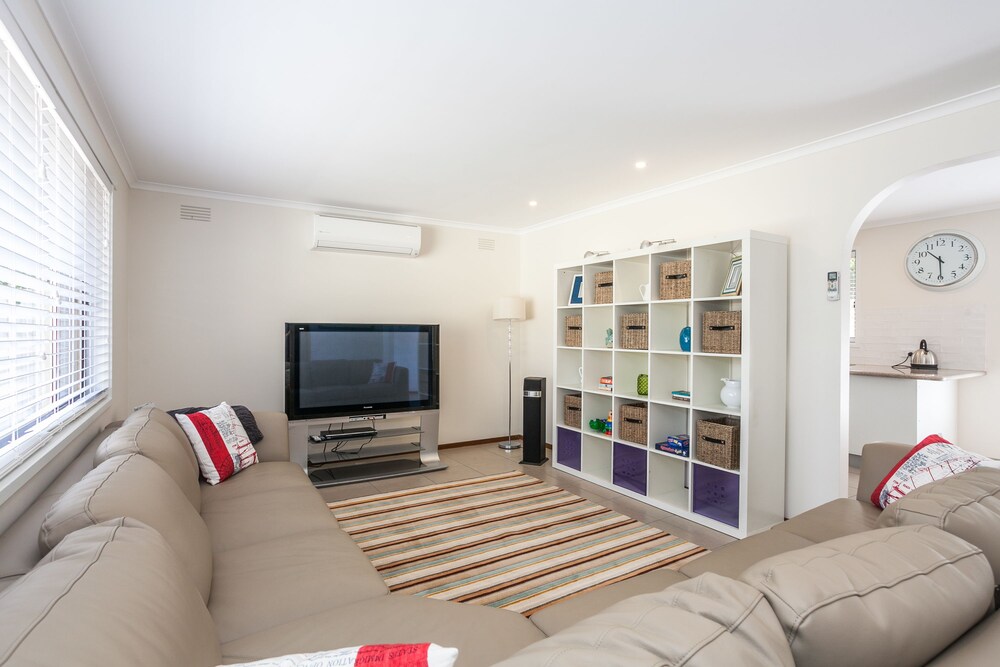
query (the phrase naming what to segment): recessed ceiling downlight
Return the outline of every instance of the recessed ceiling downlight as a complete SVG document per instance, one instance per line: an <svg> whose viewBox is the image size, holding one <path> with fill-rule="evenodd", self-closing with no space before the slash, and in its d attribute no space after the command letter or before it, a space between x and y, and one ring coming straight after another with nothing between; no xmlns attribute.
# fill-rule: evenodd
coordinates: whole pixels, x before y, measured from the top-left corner
<svg viewBox="0 0 1000 667"><path fill-rule="evenodd" d="M645 169L647 165L646 161L637 161L635 164L635 168L639 170Z"/></svg>
<svg viewBox="0 0 1000 667"><path fill-rule="evenodd" d="M534 200L532 200L528 202L528 205L531 207L536 207L538 204L538 202Z"/></svg>

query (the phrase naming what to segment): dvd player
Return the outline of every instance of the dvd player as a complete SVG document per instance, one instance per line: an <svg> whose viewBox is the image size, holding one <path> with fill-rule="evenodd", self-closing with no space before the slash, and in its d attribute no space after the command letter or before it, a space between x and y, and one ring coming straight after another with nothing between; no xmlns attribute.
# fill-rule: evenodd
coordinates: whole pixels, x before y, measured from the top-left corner
<svg viewBox="0 0 1000 667"><path fill-rule="evenodd" d="M317 436L312 436L309 438L315 442L322 441L340 440L366 438L373 437L377 433L376 429L369 427L361 427L357 428L347 428L339 430L333 430L323 431Z"/></svg>

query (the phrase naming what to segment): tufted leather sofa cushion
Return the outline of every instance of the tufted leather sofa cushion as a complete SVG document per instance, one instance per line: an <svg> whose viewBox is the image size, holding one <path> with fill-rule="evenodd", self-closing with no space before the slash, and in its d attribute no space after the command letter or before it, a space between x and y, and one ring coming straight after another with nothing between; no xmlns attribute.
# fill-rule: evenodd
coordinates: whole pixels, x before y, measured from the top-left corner
<svg viewBox="0 0 1000 667"><path fill-rule="evenodd" d="M976 546L931 526L882 529L836 539L769 558L749 568L740 578L764 593L782 625L796 663L819 667L869 664L882 664L900 667L923 665L978 622L992 609L993 577L988 562Z"/></svg>
<svg viewBox="0 0 1000 667"><path fill-rule="evenodd" d="M498 665L504 667L535 667L539 665L574 667L605 667L609 665L669 665L673 667L713 667L719 665L739 665L743 667L791 667L793 663L791 654L775 615L760 592L738 581L707 572L694 579L676 584L660 592L631 598L618 603L604 611L523 649Z"/></svg>
<svg viewBox="0 0 1000 667"><path fill-rule="evenodd" d="M86 475L69 489L55 502L43 521L39 536L41 552L46 553L69 534L78 529L123 516L134 518L157 530L175 552L204 600L208 601L212 585L213 563L211 539L205 523L167 473L152 461L138 454L127 454L110 458Z"/></svg>
<svg viewBox="0 0 1000 667"><path fill-rule="evenodd" d="M993 468L979 468L951 477L945 478L918 488L886 508L878 519L879 527L889 527L909 525L932 525L972 543L983 550L992 567L996 584L1000 584L1000 470Z"/></svg>
<svg viewBox="0 0 1000 667"><path fill-rule="evenodd" d="M68 665L114 667L173 667L177 665L207 667L219 664L221 655L213 621L198 591L188 579L175 554L156 531L132 519L118 519L76 531L61 541L36 567L0 595L0 665Z"/></svg>
<svg viewBox="0 0 1000 667"><path fill-rule="evenodd" d="M102 442L95 453L95 467L115 455L136 453L151 459L167 472L184 494L196 511L201 511L201 490L199 480L200 473L197 461L189 442L174 419L158 408L144 407L134 411L127 417L122 426Z"/></svg>

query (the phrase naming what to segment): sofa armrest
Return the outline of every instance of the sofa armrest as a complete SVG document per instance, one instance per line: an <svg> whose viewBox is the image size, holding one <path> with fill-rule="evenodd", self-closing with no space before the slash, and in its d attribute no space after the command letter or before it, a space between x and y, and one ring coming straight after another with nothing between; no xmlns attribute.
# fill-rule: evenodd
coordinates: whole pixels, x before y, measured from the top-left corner
<svg viewBox="0 0 1000 667"><path fill-rule="evenodd" d="M860 501L870 502L871 495L875 488L897 463L912 449L912 445L899 443L885 442L866 443L862 450L862 460L856 499Z"/></svg>
<svg viewBox="0 0 1000 667"><path fill-rule="evenodd" d="M284 461L290 461L288 438L288 421L285 413L273 411L253 411L254 416L263 435L263 439L254 446L258 454L258 458L261 462Z"/></svg>

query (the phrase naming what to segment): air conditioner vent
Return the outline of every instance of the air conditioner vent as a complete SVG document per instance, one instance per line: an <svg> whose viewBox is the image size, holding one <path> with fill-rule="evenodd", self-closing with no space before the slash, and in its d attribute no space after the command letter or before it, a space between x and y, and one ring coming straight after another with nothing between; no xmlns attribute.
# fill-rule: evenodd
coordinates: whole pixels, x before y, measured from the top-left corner
<svg viewBox="0 0 1000 667"><path fill-rule="evenodd" d="M478 238L478 249L484 251L494 251L495 249L496 243L495 239L485 238Z"/></svg>
<svg viewBox="0 0 1000 667"><path fill-rule="evenodd" d="M320 250L381 254L414 257L419 256L421 245L421 229L419 225L346 218L317 214L314 218L314 232L313 249Z"/></svg>
<svg viewBox="0 0 1000 667"><path fill-rule="evenodd" d="M180 207L180 219L182 220L202 222L211 222L211 209L207 207L202 207L182 204Z"/></svg>

